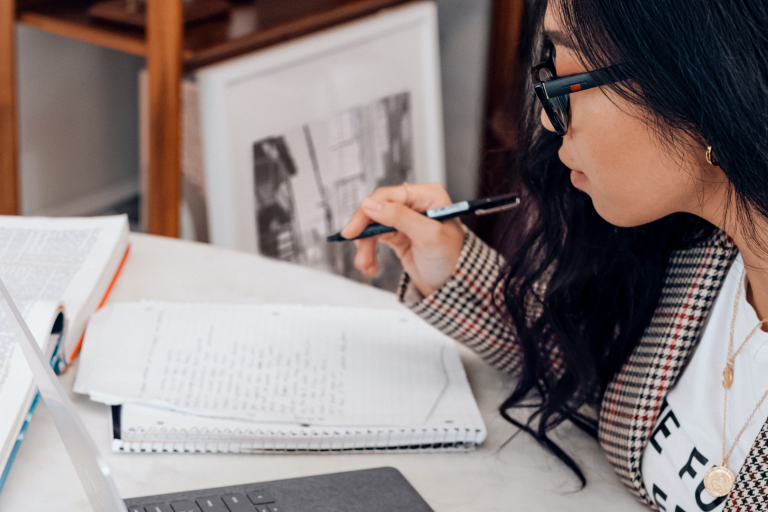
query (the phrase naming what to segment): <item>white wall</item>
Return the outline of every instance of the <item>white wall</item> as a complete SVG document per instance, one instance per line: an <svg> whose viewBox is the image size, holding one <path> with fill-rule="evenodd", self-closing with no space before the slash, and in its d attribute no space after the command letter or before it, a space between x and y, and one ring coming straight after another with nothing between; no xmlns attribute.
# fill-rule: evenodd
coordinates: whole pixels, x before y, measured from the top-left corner
<svg viewBox="0 0 768 512"><path fill-rule="evenodd" d="M490 27L492 12L492 0L437 0L439 21L443 91L447 179L448 190L455 201L476 198L481 146L486 77L487 56L490 43Z"/></svg>
<svg viewBox="0 0 768 512"><path fill-rule="evenodd" d="M144 64L145 59L17 25L17 68L20 132L21 204L22 214L75 215L90 213L130 197L138 192L138 139L137 72Z"/></svg>

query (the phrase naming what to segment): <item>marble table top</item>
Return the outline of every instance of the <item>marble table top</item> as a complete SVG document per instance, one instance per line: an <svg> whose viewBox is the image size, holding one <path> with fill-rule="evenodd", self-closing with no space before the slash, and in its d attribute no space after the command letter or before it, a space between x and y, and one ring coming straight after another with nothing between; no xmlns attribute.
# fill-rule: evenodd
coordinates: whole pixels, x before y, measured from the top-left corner
<svg viewBox="0 0 768 512"><path fill-rule="evenodd" d="M649 510L633 499L616 478L597 442L570 425L562 425L552 436L579 463L589 482L582 491L576 478L564 465L499 415L497 407L515 385L511 378L486 365L467 348L459 347L472 389L489 432L487 439L477 450L467 453L431 453L278 454L264 455L224 454L156 454L112 453L110 449L110 423L108 407L71 392L77 368L76 364L61 378L99 449L104 454L122 497L132 497L384 466L397 467L436 512L524 510L615 511ZM122 273L108 301L113 302L152 299L191 302L274 303L328 304L355 307L400 308L394 295L350 280L257 256L190 242L132 233L130 253ZM44 403L39 405L0 496L0 511L90 511L90 507Z"/></svg>

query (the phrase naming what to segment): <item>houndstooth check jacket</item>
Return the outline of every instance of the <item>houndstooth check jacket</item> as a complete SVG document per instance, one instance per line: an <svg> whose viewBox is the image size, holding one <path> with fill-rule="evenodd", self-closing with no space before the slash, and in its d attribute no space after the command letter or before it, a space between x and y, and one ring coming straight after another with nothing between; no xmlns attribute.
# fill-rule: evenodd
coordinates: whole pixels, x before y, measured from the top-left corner
<svg viewBox="0 0 768 512"><path fill-rule="evenodd" d="M609 384L603 396L599 414L599 440L620 479L643 502L658 511L644 485L641 473L642 456L665 397L686 365L703 332L707 317L737 251L724 233L717 231L708 239L688 249L671 253L660 300L650 324L630 357ZM472 348L490 364L504 371L515 372L521 362L513 326L500 315L495 306L503 302L503 290L498 282L503 262L500 255L468 231L454 275L442 288L426 298L417 296L406 274L400 284L400 298L421 317L445 333ZM768 502L768 421L755 441L726 504L725 512L768 510L762 503ZM560 362L554 352L552 358L555 370Z"/></svg>

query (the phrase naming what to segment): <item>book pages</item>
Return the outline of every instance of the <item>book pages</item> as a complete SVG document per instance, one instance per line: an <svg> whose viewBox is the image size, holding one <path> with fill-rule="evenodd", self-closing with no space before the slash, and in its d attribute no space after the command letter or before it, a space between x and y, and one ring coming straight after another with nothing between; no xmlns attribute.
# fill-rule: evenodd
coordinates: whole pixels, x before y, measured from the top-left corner
<svg viewBox="0 0 768 512"><path fill-rule="evenodd" d="M49 361L61 338L59 334L50 336L55 319L63 308L67 317L64 323L64 339L69 348L63 346L57 355L66 359L79 340L89 315L99 304L127 249L127 217L121 216L86 218L51 218L0 216L0 275L43 351L45 357ZM0 488L8 470L14 448L20 439L19 433L30 410L36 391L30 370L4 312L0 309Z"/></svg>
<svg viewBox="0 0 768 512"><path fill-rule="evenodd" d="M42 300L62 302L68 319L65 340L68 355L79 342L89 315L99 304L127 248L128 225L126 216L110 216L109 217L79 218L0 217L0 274L11 294L17 302Z"/></svg>
<svg viewBox="0 0 768 512"><path fill-rule="evenodd" d="M24 420L36 392L31 371L18 344L13 330L4 313L0 309L0 476L4 472ZM44 352L57 342L58 335L51 336L52 327L61 309L58 303L50 301L20 301L17 306L28 324L36 341ZM2 487L2 478L0 478L0 487Z"/></svg>

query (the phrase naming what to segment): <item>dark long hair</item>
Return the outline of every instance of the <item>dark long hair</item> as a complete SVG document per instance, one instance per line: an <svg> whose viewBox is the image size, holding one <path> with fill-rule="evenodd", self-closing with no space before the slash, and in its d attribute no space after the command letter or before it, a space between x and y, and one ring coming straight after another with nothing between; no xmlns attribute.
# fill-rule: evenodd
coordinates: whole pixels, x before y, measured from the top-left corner
<svg viewBox="0 0 768 512"><path fill-rule="evenodd" d="M714 226L689 214L677 214L637 228L618 228L605 221L596 212L589 197L572 186L568 170L556 157L562 139L540 127L540 109L529 88L524 97L516 149L510 151L508 163L526 197L527 208L511 217L502 250L507 260L505 303L516 328L524 362L516 389L499 409L507 419L529 432L571 468L585 485L585 478L573 460L547 436L550 431L567 419L596 437L596 421L580 413L581 407L599 397L631 353L649 323L658 302L670 253L712 234ZM736 198L733 205L750 241L764 247L752 221L754 215L768 218L768 3L764 1L670 0L551 0L586 69L599 69L620 62L633 80L602 86L646 114L662 145L673 151L685 140L704 147L711 144ZM528 0L520 48L521 75L529 81L528 70L541 46L541 27L548 0ZM535 410L527 423L519 423L508 415L509 408L525 404ZM550 354L554 346L562 358L563 368L554 372ZM609 83L604 73L594 73L597 83ZM531 306L542 312L534 321L530 316ZM536 283L547 282L543 295Z"/></svg>

